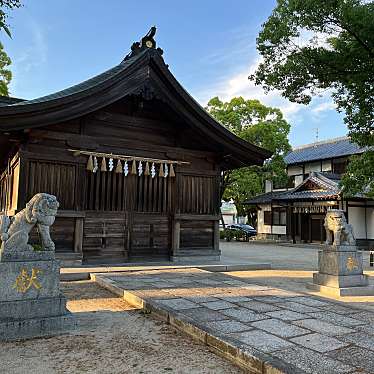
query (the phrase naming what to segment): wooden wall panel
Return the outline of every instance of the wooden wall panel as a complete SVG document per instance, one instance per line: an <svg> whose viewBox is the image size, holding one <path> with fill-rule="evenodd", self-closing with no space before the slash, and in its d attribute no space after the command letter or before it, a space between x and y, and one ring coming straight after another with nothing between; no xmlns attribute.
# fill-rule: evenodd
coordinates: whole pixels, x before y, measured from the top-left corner
<svg viewBox="0 0 374 374"><path fill-rule="evenodd" d="M7 170L4 171L0 177L0 212L7 210L9 211L13 211L17 210L18 202L18 198L20 165L19 158L17 158L11 163L9 176Z"/></svg>
<svg viewBox="0 0 374 374"><path fill-rule="evenodd" d="M86 172L86 183L87 187L86 196L86 210L106 211L134 211L139 212L162 213L172 212L173 208L175 182L175 178L169 178L145 176L136 176L129 174L128 176L113 172L105 172L97 171L96 173Z"/></svg>
<svg viewBox="0 0 374 374"><path fill-rule="evenodd" d="M76 165L64 164L50 162L30 161L29 164L27 201L31 199L36 193L48 193L56 196L60 204L60 210L71 210L75 209L76 174Z"/></svg>
<svg viewBox="0 0 374 374"><path fill-rule="evenodd" d="M170 240L170 221L168 216L156 214L138 213L134 213L132 221L131 236L131 245L130 255L132 259L152 257L165 257L169 256Z"/></svg>
<svg viewBox="0 0 374 374"><path fill-rule="evenodd" d="M76 218L57 217L54 224L50 229L51 237L55 244L56 252L73 252L74 250L75 219ZM35 226L30 235L30 244L40 244L39 234Z"/></svg>
<svg viewBox="0 0 374 374"><path fill-rule="evenodd" d="M90 262L123 262L127 260L128 256L128 244L129 222L128 217L125 213L113 212L91 212L86 215L84 222L83 245L83 250L84 260Z"/></svg>
<svg viewBox="0 0 374 374"><path fill-rule="evenodd" d="M180 248L213 248L214 240L214 221L181 221L180 226Z"/></svg>
<svg viewBox="0 0 374 374"><path fill-rule="evenodd" d="M217 209L217 203L216 205L218 188L216 176L211 177L188 175L181 175L180 181L178 202L179 202L180 213L185 214L215 214Z"/></svg>

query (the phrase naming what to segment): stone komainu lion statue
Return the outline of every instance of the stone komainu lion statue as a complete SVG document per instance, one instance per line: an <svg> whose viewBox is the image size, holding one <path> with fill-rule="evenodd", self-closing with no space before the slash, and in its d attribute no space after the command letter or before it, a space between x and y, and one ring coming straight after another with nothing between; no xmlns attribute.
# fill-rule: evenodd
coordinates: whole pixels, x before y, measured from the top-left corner
<svg viewBox="0 0 374 374"><path fill-rule="evenodd" d="M0 228L1 252L5 252L19 251L21 252L33 250L32 246L28 244L29 238L29 234L34 226L37 226L41 241L42 250L54 250L55 246L50 236L50 226L54 223L59 204L55 196L44 193L38 193L26 204L26 208L21 211L11 218L4 215L0 216Z"/></svg>
<svg viewBox="0 0 374 374"><path fill-rule="evenodd" d="M329 245L339 246L340 245L356 245L352 227L351 225L347 223L343 210L329 210L326 215L324 223L324 226L326 230L326 244Z"/></svg>

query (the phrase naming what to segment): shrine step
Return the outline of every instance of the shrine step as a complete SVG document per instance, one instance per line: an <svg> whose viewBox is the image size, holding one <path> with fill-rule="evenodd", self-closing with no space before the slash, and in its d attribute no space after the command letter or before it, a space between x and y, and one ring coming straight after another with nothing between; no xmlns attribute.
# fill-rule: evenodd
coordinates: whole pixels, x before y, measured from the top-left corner
<svg viewBox="0 0 374 374"><path fill-rule="evenodd" d="M55 257L56 255L56 259L60 261L61 265L61 267L72 267L81 266L82 264L82 255L81 253L71 252L56 252Z"/></svg>

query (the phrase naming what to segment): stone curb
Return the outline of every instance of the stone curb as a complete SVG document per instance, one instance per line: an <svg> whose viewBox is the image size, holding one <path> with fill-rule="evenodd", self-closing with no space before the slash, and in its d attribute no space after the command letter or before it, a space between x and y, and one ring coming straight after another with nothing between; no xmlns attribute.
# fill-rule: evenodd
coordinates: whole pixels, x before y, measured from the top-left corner
<svg viewBox="0 0 374 374"><path fill-rule="evenodd" d="M242 345L238 340L225 336L224 339L205 326L203 326L189 317L175 311L164 305L160 305L156 302L150 302L141 298L130 292L124 290L113 281L104 277L100 274L92 273L91 280L95 281L98 285L110 291L124 299L128 303L142 310L146 313L150 313L182 332L188 335L198 342L208 346L211 351L235 364L251 374L305 374L307 373L291 365L283 363L282 361L268 354L263 353L249 346Z"/></svg>
<svg viewBox="0 0 374 374"><path fill-rule="evenodd" d="M170 269L189 268L196 268L212 272L223 272L240 271L263 270L271 270L271 264L265 263L259 264L247 264L209 265L200 265L202 266L190 265L170 267ZM75 281L86 280L90 279L90 275L93 274L105 273L108 272L113 273L130 272L139 271L142 269L125 269L117 270L113 268L108 267L108 271L101 269L100 271L94 272L89 268L85 271L74 273L60 273L60 281ZM146 270L159 270L165 267L158 267L157 266Z"/></svg>
<svg viewBox="0 0 374 374"><path fill-rule="evenodd" d="M88 272L81 272L77 273L60 273L60 281L67 282L78 281L85 280L89 280L90 278L90 273Z"/></svg>

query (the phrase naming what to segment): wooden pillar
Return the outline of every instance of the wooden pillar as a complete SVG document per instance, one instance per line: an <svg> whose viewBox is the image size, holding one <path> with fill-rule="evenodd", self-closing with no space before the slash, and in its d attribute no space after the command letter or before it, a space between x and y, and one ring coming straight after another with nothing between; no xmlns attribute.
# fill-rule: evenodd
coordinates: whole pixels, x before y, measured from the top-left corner
<svg viewBox="0 0 374 374"><path fill-rule="evenodd" d="M84 223L84 219L80 217L79 217L75 219L75 223L74 240L74 252L81 253L82 253L83 249L83 233Z"/></svg>
<svg viewBox="0 0 374 374"><path fill-rule="evenodd" d="M292 240L293 238L292 212L292 208L289 206L287 206L286 211L286 237L288 241Z"/></svg>
<svg viewBox="0 0 374 374"><path fill-rule="evenodd" d="M173 220L172 227L172 255L174 255L179 251L180 245L180 221L178 220Z"/></svg>
<svg viewBox="0 0 374 374"><path fill-rule="evenodd" d="M299 211L298 216L298 232L300 240L301 243L302 241L303 236L302 233L302 227L301 218L301 214Z"/></svg>
<svg viewBox="0 0 374 374"><path fill-rule="evenodd" d="M220 234L219 227L219 221L214 221L214 228L213 233L214 237L213 238L213 248L218 251L219 249Z"/></svg>
<svg viewBox="0 0 374 374"><path fill-rule="evenodd" d="M26 202L27 197L28 179L29 168L28 167L28 160L24 153L20 151L19 158L19 173L18 188L17 209L18 211L22 209L26 206L27 200Z"/></svg>

